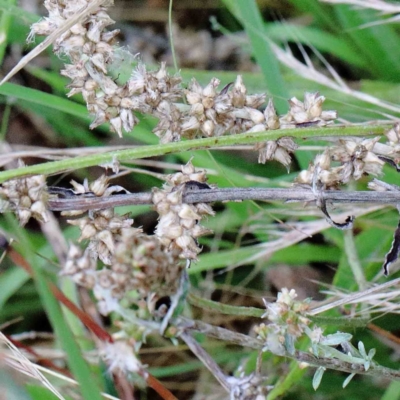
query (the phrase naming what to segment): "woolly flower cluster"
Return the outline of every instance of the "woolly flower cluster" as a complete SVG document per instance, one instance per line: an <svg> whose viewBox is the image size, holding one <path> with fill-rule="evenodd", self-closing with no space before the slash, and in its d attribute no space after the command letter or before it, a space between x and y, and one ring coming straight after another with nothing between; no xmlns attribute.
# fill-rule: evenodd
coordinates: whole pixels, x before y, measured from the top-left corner
<svg viewBox="0 0 400 400"><path fill-rule="evenodd" d="M44 175L37 175L25 178L14 179L4 182L0 188L0 200L2 200L0 207L3 210L10 209L15 212L21 225L24 226L28 221L32 217L42 222L47 222L48 218L46 207L47 197L47 189L45 177ZM24 166L23 162L19 162L20 167Z"/></svg>
<svg viewBox="0 0 400 400"><path fill-rule="evenodd" d="M302 335L307 328L311 321L304 315L309 308L310 300L300 301L295 300L297 295L293 289L289 291L287 288L283 288L278 294L276 302L272 303L264 302L267 310L263 317L271 321L267 325L263 323L255 328L258 338L265 341L265 349L270 351L275 354L279 355L283 355L288 352L294 354L294 343L296 339Z"/></svg>
<svg viewBox="0 0 400 400"><path fill-rule="evenodd" d="M204 203L190 204L183 203L182 197L184 193L188 188L203 189L207 188L205 171L197 172L191 162L182 167L182 171L168 176L167 182L162 189L153 188L153 194L152 199L156 210L160 215L158 224L156 228L155 234L166 247L171 251L178 250L180 258L192 260L196 260L201 249L197 241L198 237L211 233L211 231L203 227L199 224L200 220L206 215L214 215L214 212L210 206Z"/></svg>
<svg viewBox="0 0 400 400"><path fill-rule="evenodd" d="M239 377L228 377L228 382L230 385L230 400L264 400L270 388L263 383L267 380L263 377L254 373L246 376L243 372Z"/></svg>
<svg viewBox="0 0 400 400"><path fill-rule="evenodd" d="M100 355L108 365L109 371L115 373L121 373L125 374L130 373L137 373L142 370L142 366L140 362L137 358L133 351L133 345L124 341L120 340L113 343L104 343Z"/></svg>
<svg viewBox="0 0 400 400"><path fill-rule="evenodd" d="M57 54L65 54L72 60L62 71L63 75L71 79L69 96L81 92L86 102L89 112L95 116L90 128L92 129L106 122L110 123L112 130L122 136L123 131L130 132L139 121L133 112L153 115L159 120L154 132L163 143L178 141L182 138L208 137L229 134L301 127L313 125L323 126L332 122L337 116L335 111L322 111L322 105L325 98L317 93L306 93L303 101L293 98L289 100L290 109L288 113L282 116L278 116L271 99L263 112L259 110L266 98L265 94L248 94L241 76L237 77L236 81L219 90L220 80L214 77L204 88L193 78L186 89L182 89L180 76L169 76L164 62L157 71L147 71L145 65L140 62L126 83L118 84L109 75L109 68L115 57L113 46L118 30L107 32L106 28L114 22L107 14L106 7L112 5L112 0L88 12L84 10L93 3L89 0L71 0L67 2L56 0L46 0L45 6L49 12L48 17L32 26L31 35L49 35L69 21L72 16L81 13L79 21L56 39L54 49ZM260 154L259 161L264 162L274 159L288 166L290 162L290 155L297 147L289 137L276 142L272 141L259 145Z"/></svg>

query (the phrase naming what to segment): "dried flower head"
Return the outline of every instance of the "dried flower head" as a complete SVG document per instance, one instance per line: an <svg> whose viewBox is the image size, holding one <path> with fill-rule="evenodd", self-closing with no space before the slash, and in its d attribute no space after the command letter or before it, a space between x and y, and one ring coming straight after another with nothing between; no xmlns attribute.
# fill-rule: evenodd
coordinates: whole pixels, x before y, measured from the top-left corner
<svg viewBox="0 0 400 400"><path fill-rule="evenodd" d="M319 92L310 93L306 92L304 96L304 100L303 102L294 97L289 100L290 109L288 113L280 118L281 129L293 127L297 125L303 125L312 123L318 126L324 126L333 122L337 117L337 112L332 110L326 111L322 110L322 105L325 100L325 97L320 95Z"/></svg>
<svg viewBox="0 0 400 400"><path fill-rule="evenodd" d="M340 140L339 145L329 151L333 160L338 161L343 165L342 180L343 183L347 183L351 177L358 181L364 174L369 174L377 176L381 174L384 163L374 152L374 146L380 140L379 136L374 138L359 140L356 139L352 140Z"/></svg>
<svg viewBox="0 0 400 400"><path fill-rule="evenodd" d="M116 214L114 209L110 208L90 212L85 216L78 219L68 220L69 224L80 227L81 235L78 241L89 240L88 250L91 257L95 259L100 258L105 264L110 265L112 261L112 257L115 247L115 242L120 236L123 229L130 228L133 223L133 219L129 218L129 214L121 215ZM91 194L98 197L107 196L117 191L126 190L120 186L108 186L108 178L103 175L96 180L89 184L86 179L83 185L72 181L76 194ZM69 215L81 214L81 211L74 211L66 213ZM137 232L142 232L138 228Z"/></svg>
<svg viewBox="0 0 400 400"><path fill-rule="evenodd" d="M400 140L400 122L398 122L384 135L386 136L388 140L390 145L395 146L399 144Z"/></svg>
<svg viewBox="0 0 400 400"><path fill-rule="evenodd" d="M96 282L96 271L97 265L96 261L90 256L87 250L83 251L80 247L72 243L71 242L67 255L67 259L60 272L61 275L69 276L75 282L79 285L87 288L91 289L95 286Z"/></svg>
<svg viewBox="0 0 400 400"><path fill-rule="evenodd" d="M186 100L191 107L187 118L184 125L184 129L190 136L190 131L201 131L202 135L206 137L223 135L228 130L233 119L229 114L232 109L230 98L224 90L220 92L217 91L220 81L216 78L212 78L209 84L203 88L194 77L189 84L185 94Z"/></svg>
<svg viewBox="0 0 400 400"><path fill-rule="evenodd" d="M47 198L48 197L47 192L46 180L44 175L36 175L31 177L14 179L4 182L0 187L0 199L2 199L4 203L1 208L13 210L15 212L21 225L24 226L28 221L32 217L41 222L47 222L48 218L46 206ZM20 167L25 166L21 161L19 164Z"/></svg>
<svg viewBox="0 0 400 400"><path fill-rule="evenodd" d="M349 178L343 174L346 172L344 166L334 167L331 166L331 157L328 149L322 153L316 156L314 162L310 164L308 169L301 171L295 180L296 184L301 184L312 185L316 183L321 184L324 189L337 189L338 187L344 180L349 179Z"/></svg>
<svg viewBox="0 0 400 400"><path fill-rule="evenodd" d="M291 162L290 153L293 153L298 147L291 137L283 137L275 141L270 141L259 143L254 148L259 151L259 155L258 162L263 164L267 161L271 160L275 160L279 162L288 168Z"/></svg>
<svg viewBox="0 0 400 400"><path fill-rule="evenodd" d="M111 270L115 280L125 285L124 291L136 290L141 298L147 298L151 296L153 302L164 296L169 296L175 293L178 287L180 275L185 266L179 258L179 253L177 249L170 251L163 245L158 237L154 236L138 235L130 230L125 230L115 249L115 253Z"/></svg>
<svg viewBox="0 0 400 400"><path fill-rule="evenodd" d="M159 221L155 233L159 237L162 244L172 251L178 248L181 258L192 259L197 259L197 255L201 250L197 242L197 238L212 232L198 224L204 215L214 215L212 208L207 204L203 203L193 204L186 204L182 202L182 196L188 182L203 183L206 181L206 176L204 171L197 172L189 160L189 163L182 167L182 171L168 176L167 182L162 189L153 189L153 194L152 199L156 209L159 214Z"/></svg>
<svg viewBox="0 0 400 400"><path fill-rule="evenodd" d="M83 251L73 243L70 247L66 262L60 274L69 276L78 284L92 290L97 300L100 312L105 315L118 308L122 301L125 308L133 303L137 304L143 299L147 300L149 309L153 310L155 302L162 297L174 294L178 288L180 275L185 266L179 258L179 253L176 249L171 252L161 243L158 237L143 235L133 228L123 229L115 245L115 249L110 266L103 266L98 269L96 261L91 257L90 248Z"/></svg>

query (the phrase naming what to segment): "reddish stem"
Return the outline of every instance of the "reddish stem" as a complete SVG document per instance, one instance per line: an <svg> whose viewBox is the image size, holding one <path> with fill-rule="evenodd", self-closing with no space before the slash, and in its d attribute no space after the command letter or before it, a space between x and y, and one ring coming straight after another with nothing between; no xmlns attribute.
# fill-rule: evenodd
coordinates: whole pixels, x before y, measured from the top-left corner
<svg viewBox="0 0 400 400"><path fill-rule="evenodd" d="M111 343L113 342L112 336L94 321L88 314L83 311L64 295L58 287L52 283L48 282L49 287L56 298L60 302L73 313L76 317L80 319L83 324L97 336L100 340ZM25 258L20 254L12 247L9 245L7 249L9 258L16 264L24 269L28 274L33 275L32 268Z"/></svg>
<svg viewBox="0 0 400 400"><path fill-rule="evenodd" d="M58 301L62 303L67 308L90 330L101 340L106 342L113 343L114 341L111 335L95 322L88 314L83 311L64 295L57 286L50 282L48 282L49 287ZM164 385L153 376L144 370L141 374L145 379L149 387L156 391L164 400L178 400ZM3 243L1 247L5 248L10 259L17 265L23 268L29 275L33 275L32 267L30 265L22 255L17 252L14 248L7 243L5 246Z"/></svg>
<svg viewBox="0 0 400 400"><path fill-rule="evenodd" d="M150 387L154 390L165 400L178 400L159 380L152 375L146 372L143 372L142 377L144 377L149 387Z"/></svg>

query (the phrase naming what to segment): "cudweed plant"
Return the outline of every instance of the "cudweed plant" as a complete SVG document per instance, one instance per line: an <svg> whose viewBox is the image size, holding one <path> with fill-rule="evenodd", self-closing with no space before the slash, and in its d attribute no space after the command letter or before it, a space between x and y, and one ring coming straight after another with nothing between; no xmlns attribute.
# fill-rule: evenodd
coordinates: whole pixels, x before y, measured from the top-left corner
<svg viewBox="0 0 400 400"><path fill-rule="evenodd" d="M109 71L116 62L118 30L108 29L114 22L107 13L113 2L109 0L44 0L48 16L32 25L29 40L33 41L35 36L47 36L45 44L52 44L54 53L67 60L60 74L68 79L69 96L81 94L92 119L90 130L107 123L119 137L134 130L144 115L155 117L158 122L152 132L160 139L160 145L139 149L130 149L25 168L21 161L18 168L0 174L1 211L14 211L22 227L33 217L43 225L52 220L52 211L61 211L70 225L79 228L80 235L60 258L59 276L69 278L80 288L89 290L98 313L111 318L113 335L106 332L55 290L60 301L67 305L98 338L98 354L106 364L110 373L123 377L128 386L139 377L167 400L176 397L151 375L139 353L146 343L160 336L176 344L183 342L213 375L230 399L256 399L273 398L275 384L263 370L263 359L274 356L293 359L301 366L317 367L311 384L317 390L324 374L329 369L347 372L344 388L357 373L399 380L399 371L382 367L373 360L375 349L366 350L362 340L352 346L353 335L345 332L324 333L329 323L368 323L362 318L318 319L319 314L333 308L363 301L370 308L356 307L350 311L370 316L376 306L374 295L389 284L364 289L319 307L310 300L297 300L296 290L283 287L273 302L263 299L266 309L226 305L197 296L189 280L190 266L201 260L201 237L212 234L212 230L202 225L217 215L211 204L220 201L261 200L303 201L316 206L329 224L342 230L352 230L355 216L348 216L344 222L332 218L328 209L333 202L398 204L400 200L399 186L375 179L368 184L369 191L342 190L367 176L382 177L385 163L399 170L400 148L400 123L368 127L337 126L338 112L324 109L325 97L316 91L305 92L303 100L291 97L286 114L278 114L272 99L263 93L250 94L241 75L224 87L216 76L203 86L195 78L184 84L179 74L172 75L164 62L154 71L139 59L126 83L118 83ZM327 146L295 177L291 188L221 188L208 183L206 170L195 167L192 160L181 166L180 171L163 176L165 183L146 193L130 193L123 186L110 184L128 158L140 158L205 147L240 144L253 144L260 164L275 160L289 170L300 138L318 138L324 136L335 142ZM223 371L214 359L198 342L198 333L258 351L258 363L250 369L238 364L232 376ZM194 319L188 304L222 313L259 318L255 326L244 334ZM92 181L71 182L71 187L60 187L48 184L47 175L72 167L101 166L110 162L115 176L104 174ZM149 203L159 216L152 236L135 226L131 214L118 214L116 206ZM391 247L382 263L386 276L390 265L396 261L400 248L398 227ZM354 274L359 273L356 262L351 263ZM395 303L389 293L384 301ZM17 251L5 244L12 255ZM133 398L121 392L120 398ZM308 228L300 225L292 231ZM86 381L77 379L82 387ZM23 64L33 57L28 55Z"/></svg>

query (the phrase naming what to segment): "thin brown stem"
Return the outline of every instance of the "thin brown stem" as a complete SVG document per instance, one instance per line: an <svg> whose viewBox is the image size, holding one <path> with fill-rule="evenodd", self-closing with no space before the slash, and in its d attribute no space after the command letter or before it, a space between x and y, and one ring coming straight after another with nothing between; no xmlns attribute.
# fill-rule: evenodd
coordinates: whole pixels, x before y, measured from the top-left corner
<svg viewBox="0 0 400 400"><path fill-rule="evenodd" d="M317 194L313 193L310 189L298 188L289 189L273 188L250 188L216 188L188 190L183 196L183 202L188 203L252 200L272 201L301 202L314 203L322 198L327 202L336 203L350 203L391 204L395 205L400 202L400 191L388 191L384 192L366 191L344 191L334 190L322 191ZM92 197L74 196L66 198L53 198L48 200L48 208L53 211L88 210L110 208L119 206L152 204L152 195L149 191L142 193L134 193L117 195L105 197Z"/></svg>
<svg viewBox="0 0 400 400"><path fill-rule="evenodd" d="M187 332L183 332L180 336L181 338L187 345L190 349L196 356L208 369L221 385L229 393L230 391L230 386L225 375L213 359L197 342L191 335L191 334Z"/></svg>

